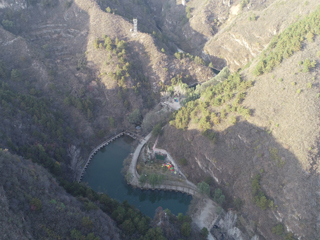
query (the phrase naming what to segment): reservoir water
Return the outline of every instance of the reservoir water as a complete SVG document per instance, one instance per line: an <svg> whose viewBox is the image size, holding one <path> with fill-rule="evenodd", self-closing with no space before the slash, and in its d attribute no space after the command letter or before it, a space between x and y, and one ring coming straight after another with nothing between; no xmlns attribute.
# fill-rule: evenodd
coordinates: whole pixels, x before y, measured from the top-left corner
<svg viewBox="0 0 320 240"><path fill-rule="evenodd" d="M95 155L88 167L85 174L82 179L82 182L87 182L91 188L98 192L103 192L107 194L111 197L121 202L126 200L137 208L143 213L152 218L154 217L155 211L160 205L164 209L168 208L172 213L176 215L180 213L186 214L189 205L192 199L189 195L177 192L143 190L135 189L131 186L127 184L121 172L123 165L123 161L133 150L131 146L133 139L127 136L119 138L103 148Z"/></svg>

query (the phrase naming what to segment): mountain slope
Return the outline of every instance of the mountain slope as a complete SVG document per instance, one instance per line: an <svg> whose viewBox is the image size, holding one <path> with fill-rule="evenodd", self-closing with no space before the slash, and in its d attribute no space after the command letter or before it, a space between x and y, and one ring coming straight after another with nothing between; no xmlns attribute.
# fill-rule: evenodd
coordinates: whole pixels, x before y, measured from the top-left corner
<svg viewBox="0 0 320 240"><path fill-rule="evenodd" d="M319 91L319 39L319 15L312 20L308 17L301 21L302 29L307 29L301 44L301 51L292 52L283 57L281 63L275 64L274 69L258 77L254 75L259 67L257 58L251 66L241 72L242 81L247 82L254 79L254 86L247 89L241 89L240 75L235 74L215 87L208 87L197 101L188 104L178 112L173 123L165 128L164 136L159 139L159 143L162 147L167 148L177 159L186 158L189 165L182 167L194 182L202 182L205 178L204 173L213 178L217 187L221 187L229 195L228 206L236 206L235 197L239 197L245 201L242 211L242 223L248 232L252 231L252 223L256 223L257 231L266 239L282 239L271 231L277 223L283 224L286 231L292 232L302 239L313 239L317 237L319 226L319 205L317 192L319 188ZM280 34L275 42L281 47L275 48L261 56L267 64L273 53L278 54L281 48L288 49L292 43L286 34ZM287 31L297 34L295 28L291 27ZM314 10L319 14L319 6ZM175 127L185 129L185 131L175 129ZM311 38L308 32L314 32Z"/></svg>
<svg viewBox="0 0 320 240"><path fill-rule="evenodd" d="M85 211L85 204L80 202L75 198L66 192L46 170L30 161L18 156L10 154L7 150L1 150L0 155L0 180L1 186L0 190L1 202L1 219L2 239L39 239L45 237L49 239L67 239L74 238L76 232L80 233L85 236L91 236L91 239L95 239L94 236L104 239L120 239L119 235L120 231L114 224L110 217L101 211L94 208Z"/></svg>
<svg viewBox="0 0 320 240"><path fill-rule="evenodd" d="M198 183L209 177L216 181L211 187L212 194L219 186L227 197L224 208L234 207L240 214L238 227L252 237L257 233L264 239L280 239L292 232L301 239L316 239L319 234L319 146L319 35L319 18L302 27L306 31L301 38L295 39L295 32L285 37L272 39L274 35L281 34L289 26L316 9L318 1L287 1L279 0L257 1L210 1L190 0L185 7L178 1L92 1L78 0L68 3L64 1L19 1L3 0L0 11L0 79L1 145L45 165L54 174L71 180L69 148L73 145L80 150L84 160L92 148L110 135L124 128L133 129L141 122L129 123L127 116L138 108L143 117L159 102L161 90L175 77L187 83L205 82L214 75L209 68L190 59L190 55L176 54L177 46L183 50L202 57L219 69L227 65L234 72L241 67L239 74L222 77L223 82L202 92L200 97L175 113L171 125L164 127L164 135L159 138L159 146L166 149L177 159L187 158L188 165L181 167L193 182ZM131 17L137 17L142 31L134 36L131 31ZM284 226L285 234L277 236L272 229L280 223ZM242 208L238 206L235 197L239 197L246 202ZM293 52L289 46L293 41L296 48ZM281 48L285 54L273 54Z"/></svg>

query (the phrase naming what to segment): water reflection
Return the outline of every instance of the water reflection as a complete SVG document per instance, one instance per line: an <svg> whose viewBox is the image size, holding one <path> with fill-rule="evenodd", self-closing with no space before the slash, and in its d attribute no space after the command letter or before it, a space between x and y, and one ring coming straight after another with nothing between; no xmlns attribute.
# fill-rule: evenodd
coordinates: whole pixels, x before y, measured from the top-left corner
<svg viewBox="0 0 320 240"><path fill-rule="evenodd" d="M127 200L131 204L135 206L148 216L153 217L156 209L160 206L164 209L169 208L173 214L186 213L192 197L186 194L176 192L172 192L160 190L146 190L136 189L127 184L120 172L122 168L123 161L133 150L131 145L134 140L129 137L125 136L118 139L102 149L96 154L87 169L86 173L83 178L83 182L87 182L90 187L97 191L106 193L111 197L121 201Z"/></svg>

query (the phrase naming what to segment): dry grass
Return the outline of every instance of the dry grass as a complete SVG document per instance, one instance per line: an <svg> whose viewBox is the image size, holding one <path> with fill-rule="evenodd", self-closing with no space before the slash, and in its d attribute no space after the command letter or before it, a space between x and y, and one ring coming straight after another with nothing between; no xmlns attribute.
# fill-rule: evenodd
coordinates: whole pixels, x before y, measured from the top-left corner
<svg viewBox="0 0 320 240"><path fill-rule="evenodd" d="M307 73L291 74L297 71L297 62L307 58L319 60L316 54L320 40L319 36L314 43L308 43L303 50L294 54L291 58L284 60L282 64L269 74L264 75L256 79L254 87L250 88L243 105L253 110L253 116L246 121L241 120L234 126L227 122L213 127L219 134L217 145L213 145L203 136L195 123L191 122L187 131L177 130L168 126L159 142L176 158L188 158L189 167L182 168L195 183L203 181L203 173L210 174L223 189L227 193L238 196L246 201L244 208L246 213L250 212L250 218L258 220L261 224L258 229L271 239L276 239L270 231L276 220L254 207L251 196L250 183L250 177L264 169L261 185L267 197L272 199L278 207L277 211L284 216L287 226L297 233L310 236L316 232L313 223L316 219L307 212L313 211L309 201L316 203L316 198L313 194L315 187L310 183L318 176L319 162L315 161L318 147L314 150L320 134L319 129L320 120L318 116L319 112L319 80L316 76L320 73L318 68ZM288 217L293 208L308 224L300 225L299 220ZM250 72L254 67L254 63L245 75L246 79L254 79ZM308 85L312 78L312 89ZM313 196L306 200L305 195ZM279 81L280 77L284 81ZM292 82L296 83L293 87Z"/></svg>
<svg viewBox="0 0 320 240"><path fill-rule="evenodd" d="M221 29L217 35L217 41L208 41L204 48L212 56L218 57L223 56L228 66L234 71L244 66L258 55L268 44L273 35L277 34L283 30L298 19L297 16L305 15L310 12L313 11L318 4L318 1L312 0L308 5L304 5L302 1L277 1L274 0L263 3L255 3L253 7L249 9L244 9L243 12L236 17L236 24L226 27L230 31L224 31L227 29ZM257 21L249 21L247 16L253 13L258 17Z"/></svg>
<svg viewBox="0 0 320 240"><path fill-rule="evenodd" d="M268 127L267 122L271 120L280 124L279 128L273 130L273 135L282 143L290 146L306 170L310 170L311 162L307 160L308 156L307 147L314 143L319 133L315 129L320 120L316 117L317 111L317 92L320 90L315 87L310 88L310 80L316 75L319 70L315 70L308 73L300 73L295 75L289 74L295 71L296 67L295 62L308 58L317 59L314 50L320 41L317 37L316 42L308 44L305 50L296 54L282 63L281 67L276 69L271 73L261 77L257 82L257 85L253 87L244 103L256 110L255 111L258 118L252 118L251 122L263 127ZM276 83L276 79L281 78L286 80ZM258 93L257 89L263 89L264 94ZM315 80L312 85L318 86L319 82ZM270 76L275 75L275 80Z"/></svg>

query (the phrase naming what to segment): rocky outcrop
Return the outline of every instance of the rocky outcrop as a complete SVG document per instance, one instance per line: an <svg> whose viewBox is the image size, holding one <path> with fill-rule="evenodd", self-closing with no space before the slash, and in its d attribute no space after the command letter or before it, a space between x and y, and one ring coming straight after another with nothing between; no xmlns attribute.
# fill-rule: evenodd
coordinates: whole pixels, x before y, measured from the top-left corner
<svg viewBox="0 0 320 240"><path fill-rule="evenodd" d="M0 9L9 8L16 11L19 10L28 8L27 7L27 0L1 0L0 3Z"/></svg>

